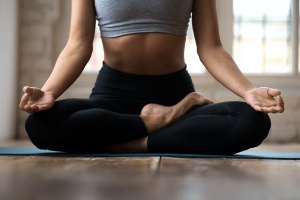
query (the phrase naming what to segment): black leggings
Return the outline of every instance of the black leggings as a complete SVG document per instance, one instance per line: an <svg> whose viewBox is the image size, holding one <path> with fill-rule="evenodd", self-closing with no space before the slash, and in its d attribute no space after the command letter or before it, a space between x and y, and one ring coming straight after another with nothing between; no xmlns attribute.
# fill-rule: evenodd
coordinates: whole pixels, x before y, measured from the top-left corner
<svg viewBox="0 0 300 200"><path fill-rule="evenodd" d="M197 107L172 124L148 135L147 129L139 115L143 107L150 102L168 106L174 105L182 99L189 93L195 91L190 76L185 68L179 71L165 75L136 75L124 73L113 69L103 63L95 84L89 99L67 99L57 101L50 110L34 113L29 116L26 122L26 129L31 140L38 148L75 153L101 153L104 147L115 144L122 143L148 136L148 151L154 153L194 153L217 154L233 154L259 145L267 137L271 124L268 115L254 110L247 104L243 102L224 102Z"/></svg>

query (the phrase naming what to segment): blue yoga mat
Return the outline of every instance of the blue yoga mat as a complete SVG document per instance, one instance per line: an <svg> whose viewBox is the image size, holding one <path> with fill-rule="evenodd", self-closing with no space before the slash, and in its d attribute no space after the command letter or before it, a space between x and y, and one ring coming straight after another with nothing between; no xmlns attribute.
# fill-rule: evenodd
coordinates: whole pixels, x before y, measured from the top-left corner
<svg viewBox="0 0 300 200"><path fill-rule="evenodd" d="M52 151L46 150L42 150L35 148L19 147L15 148L5 147L0 147L0 155L5 156L44 156L67 157L152 157L167 157L190 158L223 158L246 159L266 159L289 160L300 160L300 152L275 152L253 151L249 150L238 153L234 155L218 155L196 154L183 154L161 153L120 153L88 154L74 154Z"/></svg>

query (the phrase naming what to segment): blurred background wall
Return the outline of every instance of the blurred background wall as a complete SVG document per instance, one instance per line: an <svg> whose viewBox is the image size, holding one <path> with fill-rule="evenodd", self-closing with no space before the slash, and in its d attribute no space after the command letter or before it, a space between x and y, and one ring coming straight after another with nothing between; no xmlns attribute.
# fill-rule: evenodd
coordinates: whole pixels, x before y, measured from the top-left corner
<svg viewBox="0 0 300 200"><path fill-rule="evenodd" d="M0 42L1 68L0 79L1 93L0 104L2 108L0 114L0 139L27 138L24 127L24 123L28 114L18 110L18 103L22 93L22 87L26 85L41 87L49 75L60 52L66 43L68 36L71 11L71 0L0 0ZM248 78L257 86L269 86L281 89L286 102L286 110L284 114L270 115L273 123L267 142L300 142L300 88L299 67L295 70L289 62L282 68L278 68L276 73L272 72L273 68L261 67L253 70L252 66L258 66L265 51L261 51L261 38L254 40L257 34L262 28L261 24L267 23L271 24L274 20L269 21L262 17L253 19L239 14L234 10L238 0L217 0L220 30L223 43L228 52L235 56L240 64L242 70L247 73ZM195 49L191 27L188 32L187 41L186 59L196 87L197 91L217 102L229 100L241 100L216 82L205 70L198 60ZM59 98L67 98L71 97L86 98L90 92L103 58L102 47L96 47L90 61L81 77ZM274 30L279 33L290 28L288 16L286 21L284 17L284 25L276 26ZM99 31L95 32L95 45L101 45ZM282 60L280 55L274 57L272 53L276 52L277 47L270 51L275 60ZM283 40L292 41L292 36L286 35ZM242 68L249 62L253 62L249 68ZM254 21L259 24L259 28L251 23ZM248 61L244 61L242 57L252 58ZM244 50L249 56L241 56ZM292 46L288 46L287 51L292 51ZM272 45L280 44L273 41ZM250 50L249 43L254 49ZM285 2L295 2L291 0Z"/></svg>
<svg viewBox="0 0 300 200"><path fill-rule="evenodd" d="M23 86L28 85L37 87L41 87L48 77L52 70L58 56L60 52L66 43L68 37L71 11L71 0L19 0L19 48L18 81L19 79L18 88L18 99L20 98L22 89ZM24 129L24 123L28 114L22 111L18 111L17 137L22 138L27 136Z"/></svg>
<svg viewBox="0 0 300 200"><path fill-rule="evenodd" d="M12 137L16 132L17 121L18 115L17 117L15 105L16 103L17 75L17 46L18 40L17 36L18 28L17 30L18 18L18 4L17 0L13 0L9 1L5 0L0 0L0 63L0 67L1 71L0 76L0 89L1 93L0 100L0 139L7 139Z"/></svg>

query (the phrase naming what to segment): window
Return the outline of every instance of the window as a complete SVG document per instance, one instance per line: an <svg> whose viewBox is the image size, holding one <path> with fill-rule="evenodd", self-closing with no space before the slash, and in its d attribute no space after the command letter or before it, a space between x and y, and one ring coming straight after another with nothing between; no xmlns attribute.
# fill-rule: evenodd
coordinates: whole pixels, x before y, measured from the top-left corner
<svg viewBox="0 0 300 200"><path fill-rule="evenodd" d="M236 61L243 72L247 73L266 74L293 74L298 67L297 65L299 57L298 53L298 47L299 33L295 34L298 30L299 17L298 10L298 4L299 0L233 0L233 8L234 20L233 24L234 28L233 51L233 56Z"/></svg>

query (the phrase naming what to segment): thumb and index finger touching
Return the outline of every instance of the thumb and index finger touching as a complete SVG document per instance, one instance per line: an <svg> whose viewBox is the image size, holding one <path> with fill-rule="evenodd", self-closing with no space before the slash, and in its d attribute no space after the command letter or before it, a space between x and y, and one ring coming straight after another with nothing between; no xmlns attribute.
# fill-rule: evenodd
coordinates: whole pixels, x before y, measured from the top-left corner
<svg viewBox="0 0 300 200"><path fill-rule="evenodd" d="M284 102L281 96L281 91L277 89L269 88L268 87L268 92L267 90L268 95L276 99L277 104L276 109L277 112L282 113L284 110Z"/></svg>
<svg viewBox="0 0 300 200"><path fill-rule="evenodd" d="M28 101L35 99L37 99L43 95L43 91L38 88L31 87L27 86L23 87L23 89L24 94L21 99L19 106L20 109L25 110L25 108L28 103Z"/></svg>
<svg viewBox="0 0 300 200"><path fill-rule="evenodd" d="M41 89L34 87L25 86L24 88L23 86L23 92L28 95L31 96L40 96L44 93L43 92Z"/></svg>
<svg viewBox="0 0 300 200"><path fill-rule="evenodd" d="M269 95L273 97L276 97L281 95L281 91L277 89L270 88L269 87L267 91L268 95Z"/></svg>

